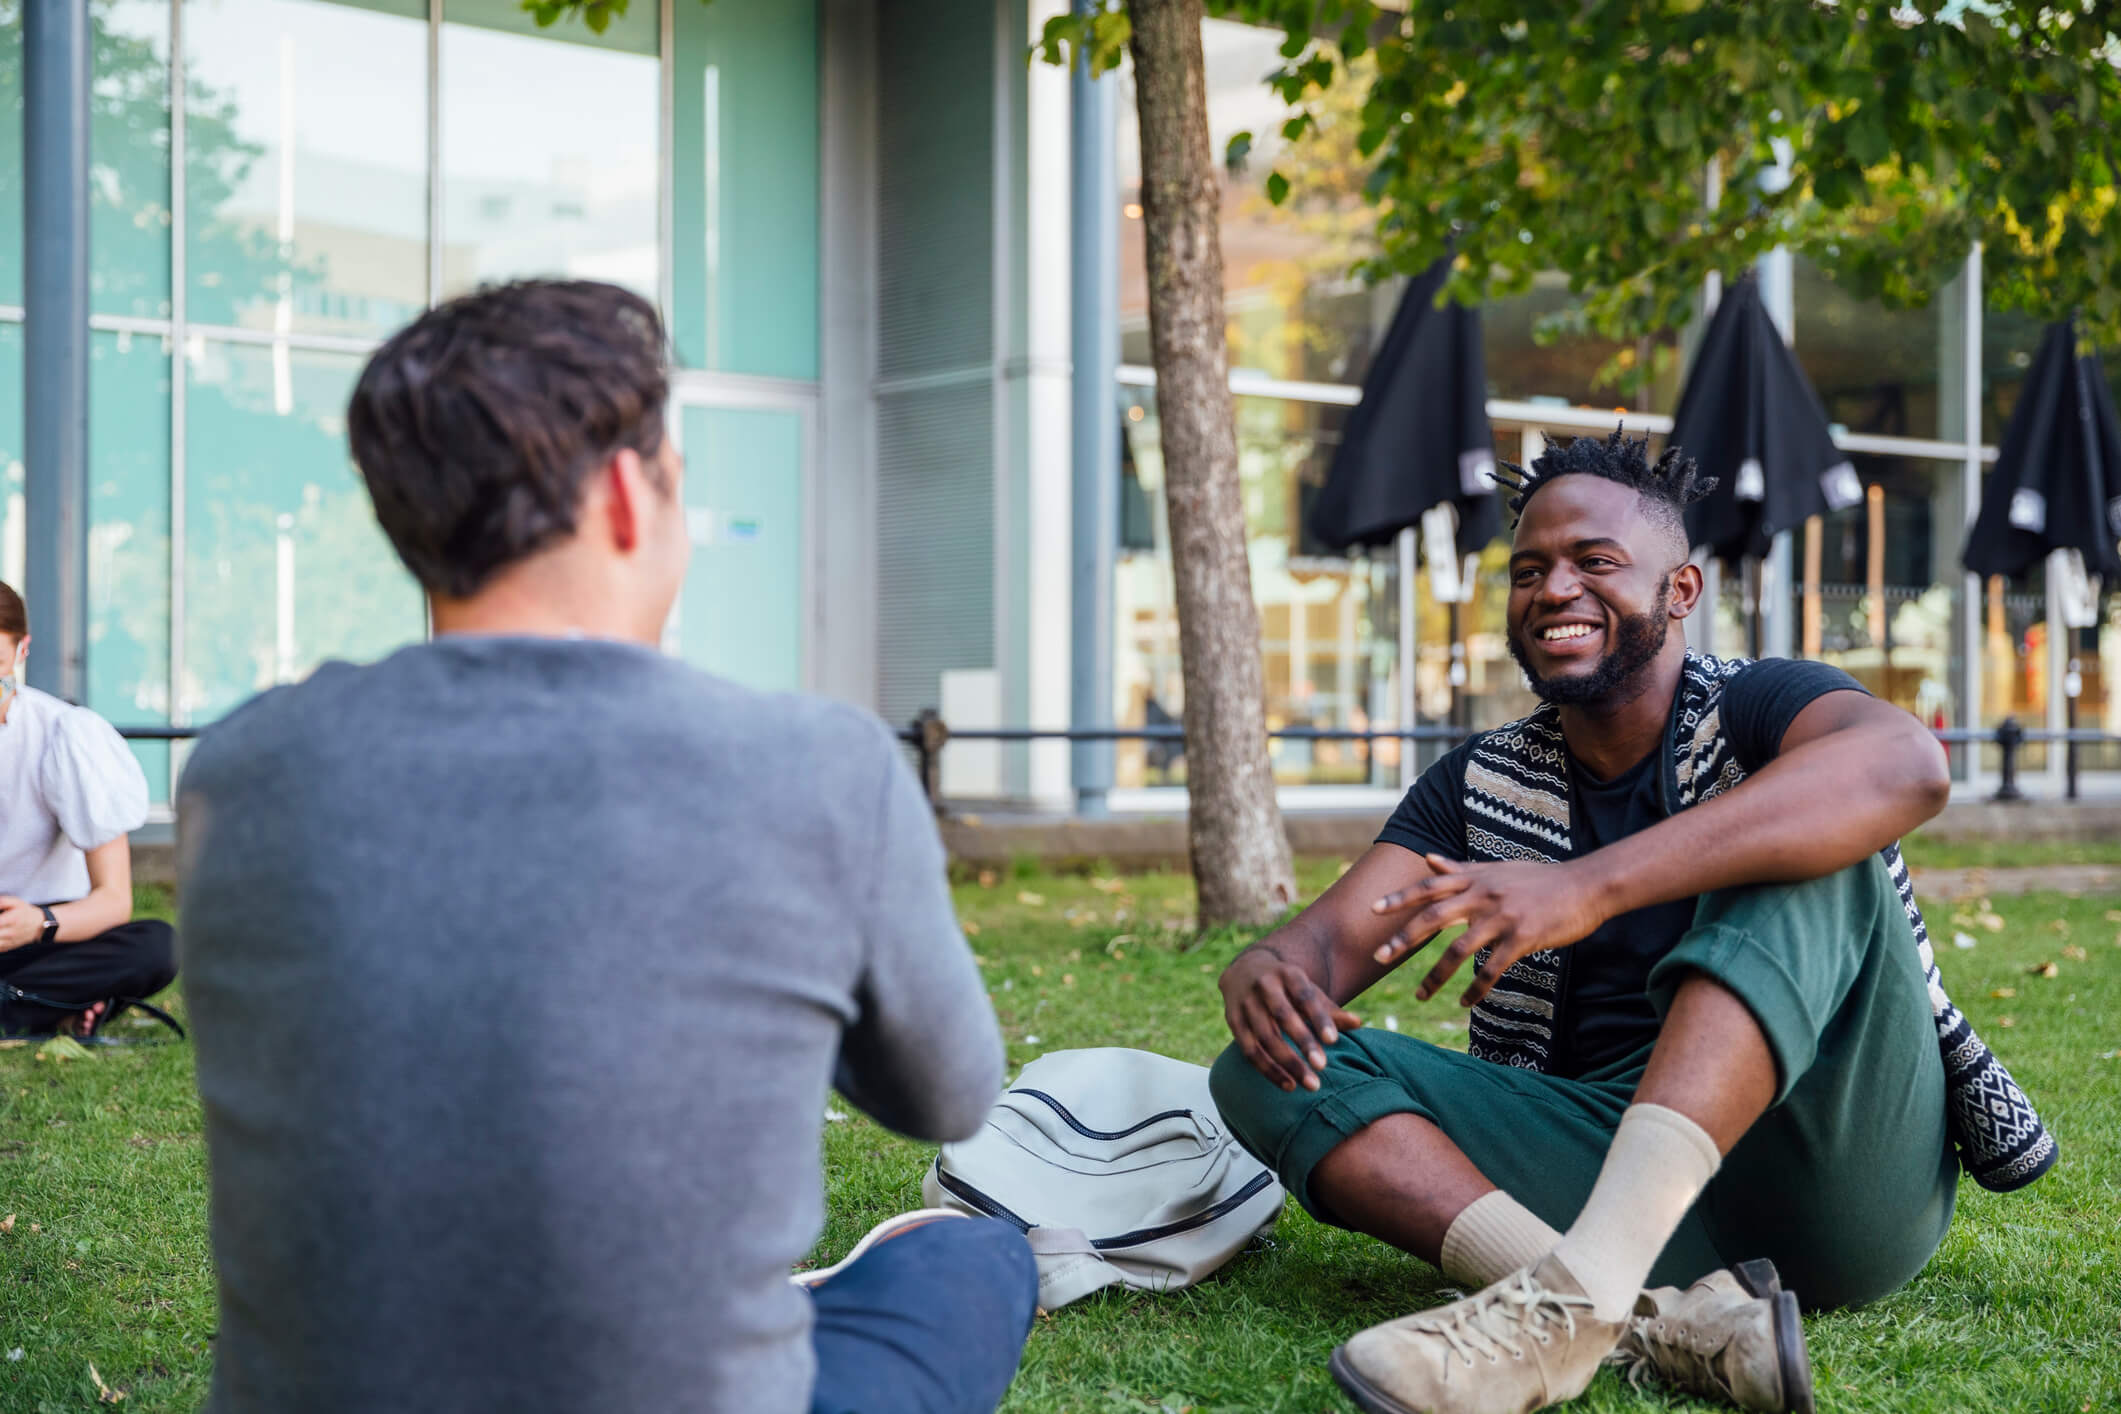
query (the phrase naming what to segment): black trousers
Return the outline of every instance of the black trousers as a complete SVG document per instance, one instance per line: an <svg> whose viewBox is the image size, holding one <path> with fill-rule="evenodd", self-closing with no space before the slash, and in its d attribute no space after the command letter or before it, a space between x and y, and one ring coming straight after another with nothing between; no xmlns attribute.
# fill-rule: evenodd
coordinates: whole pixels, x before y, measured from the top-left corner
<svg viewBox="0 0 2121 1414"><path fill-rule="evenodd" d="M176 977L173 927L157 919L131 920L92 939L75 942L32 943L0 953L0 982L60 1004L56 1007L14 999L0 1000L0 1035L46 1035L91 1004L113 998L147 999L163 989Z"/></svg>

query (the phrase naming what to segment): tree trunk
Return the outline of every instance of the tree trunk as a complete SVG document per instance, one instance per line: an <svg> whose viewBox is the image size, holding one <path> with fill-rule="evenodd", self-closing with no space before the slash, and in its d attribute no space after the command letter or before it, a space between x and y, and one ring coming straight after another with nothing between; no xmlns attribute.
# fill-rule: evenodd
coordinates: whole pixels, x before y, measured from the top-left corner
<svg viewBox="0 0 2121 1414"><path fill-rule="evenodd" d="M1276 797L1266 734L1260 624L1252 592L1227 359L1219 228L1220 184L1208 134L1199 0L1129 0L1140 137L1150 321L1183 671L1190 849L1201 925L1271 923L1294 897L1293 870Z"/></svg>

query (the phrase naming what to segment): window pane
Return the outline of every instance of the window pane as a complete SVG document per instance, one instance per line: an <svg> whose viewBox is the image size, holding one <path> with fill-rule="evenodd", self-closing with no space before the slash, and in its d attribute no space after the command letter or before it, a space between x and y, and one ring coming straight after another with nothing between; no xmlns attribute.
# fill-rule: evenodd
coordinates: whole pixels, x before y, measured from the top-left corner
<svg viewBox="0 0 2121 1414"><path fill-rule="evenodd" d="M25 476L24 455L24 329L20 323L0 323L0 580L19 590L24 588L26 522L24 499Z"/></svg>
<svg viewBox="0 0 2121 1414"><path fill-rule="evenodd" d="M1336 447L1347 409L1266 398L1238 398L1236 402L1253 590L1260 609L1269 727L1362 727L1393 725L1398 697L1396 570L1390 556L1307 554L1299 532L1303 512ZM1183 693L1154 398L1143 390L1123 389L1120 396L1131 462L1145 505L1149 549L1127 540L1115 569L1115 714L1124 726L1177 722L1183 711ZM1273 746L1276 775L1283 783L1397 785L1398 743L1278 741ZM1117 747L1117 784L1127 786L1183 784L1184 758L1174 743L1122 742Z"/></svg>
<svg viewBox="0 0 2121 1414"><path fill-rule="evenodd" d="M0 0L0 304L19 306L22 302L22 251L24 199L23 146L22 0Z"/></svg>
<svg viewBox="0 0 2121 1414"><path fill-rule="evenodd" d="M656 299L659 275L658 148L660 67L655 56L656 5L639 2L599 40L573 19L541 32L514 0L456 0L446 6L442 50L442 124L444 191L444 295L460 293L487 282L534 275L605 279Z"/></svg>
<svg viewBox="0 0 2121 1414"><path fill-rule="evenodd" d="M87 704L116 725L159 725L169 721L170 459L170 350L164 337L100 332L92 335L90 405L89 645L87 659ZM157 802L167 800L170 773L168 743L133 743Z"/></svg>
<svg viewBox="0 0 2121 1414"><path fill-rule="evenodd" d="M668 646L693 665L763 691L793 691L801 689L804 647L803 418L797 411L693 407L683 410L681 433L686 466L684 498L693 551L683 590L667 633Z"/></svg>
<svg viewBox="0 0 2121 1414"><path fill-rule="evenodd" d="M1867 490L1863 503L1816 518L1794 534L1798 654L1843 667L1877 697L1905 708L1933 727L1961 727L1957 687L1960 668L1962 574L1957 566L1963 532L1959 464L1859 454L1851 458Z"/></svg>
<svg viewBox="0 0 2121 1414"><path fill-rule="evenodd" d="M1283 378L1359 383L1375 339L1389 320L1395 290L1371 291L1348 274L1355 261L1373 253L1375 212L1359 195L1368 167L1354 149L1355 109L1345 102L1321 112L1324 131L1289 150L1278 132L1289 111L1263 81L1280 63L1281 32L1220 19L1203 23L1210 136L1218 160L1233 133L1251 131L1255 147L1242 173L1225 177L1220 222L1231 364ZM1119 165L1122 210L1120 244L1123 360L1149 363L1146 276L1140 198L1140 162L1131 66L1120 72ZM1280 207L1266 199L1264 184L1276 169L1292 179L1292 194ZM1338 85L1335 95L1358 93L1362 84Z"/></svg>
<svg viewBox="0 0 2121 1414"><path fill-rule="evenodd" d="M184 707L197 722L216 719L262 688L299 679L327 658L371 660L424 635L422 596L385 541L345 449L344 408L361 363L357 357L200 340L188 352Z"/></svg>
<svg viewBox="0 0 2121 1414"><path fill-rule="evenodd" d="M201 324L380 336L403 324L425 304L427 289L427 26L423 20L315 0L188 0L184 12L189 95L187 111L188 319Z"/></svg>
<svg viewBox="0 0 2121 1414"><path fill-rule="evenodd" d="M1570 292L1565 274L1554 270L1538 275L1528 291L1493 301L1482 308L1485 363L1490 397L1558 405L1632 409L1668 413L1674 409L1683 372L1676 335L1665 334L1627 345L1579 333L1554 333L1548 321L1564 321L1580 307L1581 299Z"/></svg>
<svg viewBox="0 0 2121 1414"><path fill-rule="evenodd" d="M168 41L170 8L166 0L116 0L90 9L94 61L91 196L91 299L94 312L144 317L170 316L171 252Z"/></svg>
<svg viewBox="0 0 2121 1414"><path fill-rule="evenodd" d="M1806 259L1795 258L1794 265L1794 354L1824 403L1829 420L1855 432L1928 438L1939 435L1940 306L1895 311L1875 301L1855 299Z"/></svg>
<svg viewBox="0 0 2121 1414"><path fill-rule="evenodd" d="M680 4L676 12L676 44L673 334L679 359L690 367L809 380L818 368L819 95L817 11L803 0L716 0L714 5Z"/></svg>

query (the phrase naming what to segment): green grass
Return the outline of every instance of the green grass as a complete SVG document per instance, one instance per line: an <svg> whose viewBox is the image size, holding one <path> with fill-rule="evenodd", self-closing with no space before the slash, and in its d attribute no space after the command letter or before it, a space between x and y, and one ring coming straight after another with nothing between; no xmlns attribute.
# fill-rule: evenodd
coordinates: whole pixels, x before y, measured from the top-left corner
<svg viewBox="0 0 2121 1414"><path fill-rule="evenodd" d="M2059 865L2121 865L2121 840L2027 841L1996 839L1947 842L1928 840L1918 834L1905 841L1904 852L1911 866L1918 868L1944 869L2041 867Z"/></svg>
<svg viewBox="0 0 2121 1414"><path fill-rule="evenodd" d="M2121 1183L2121 929L2121 900L2034 894L1994 899L2000 932L1964 918L1977 948L1944 951L1952 991L2039 1103L2065 1148L2061 1166L2026 1194L1997 1197L1963 1183L1953 1232L1927 1271L1908 1289L1866 1310L1808 1320L1821 1409L1837 1411L2081 1411L2121 1409L2121 1232L2111 1215ZM0 1052L0 1216L16 1213L14 1230L0 1237L0 1357L1 1412L94 1409L91 1362L132 1411L193 1410L205 1391L214 1314L204 1230L205 1184L187 1047L163 1045L63 1064L35 1061L27 1048ZM1347 1411L1322 1363L1332 1344L1368 1323L1432 1303L1442 1284L1433 1271L1370 1240L1319 1226L1291 1207L1272 1240L1197 1289L1160 1297L1106 1292L1040 1322L1006 1407L1013 1411ZM957 890L1016 1064L1055 1047L1129 1044L1206 1062L1224 1041L1212 977L1241 938L1198 939L1190 930L1191 889L1181 875L1053 877L1008 870ZM919 1203L919 1178L932 1151L849 1116L824 1129L831 1213L814 1259L833 1261L875 1220ZM1465 1038L1455 1007L1413 1002L1410 984L1389 980L1358 1007L1367 1020L1454 1045ZM1577 1410L1643 1411L1699 1407L1601 1375ZM1305 889L1322 888L1334 866L1306 866ZM1942 905L1931 916L1943 937L1957 930ZM2053 979L2026 969L2054 961Z"/></svg>

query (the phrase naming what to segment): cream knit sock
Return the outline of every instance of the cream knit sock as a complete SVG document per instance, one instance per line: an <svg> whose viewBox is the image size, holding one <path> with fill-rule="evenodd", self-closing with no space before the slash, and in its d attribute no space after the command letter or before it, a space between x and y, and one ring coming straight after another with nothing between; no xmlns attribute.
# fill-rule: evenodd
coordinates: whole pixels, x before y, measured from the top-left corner
<svg viewBox="0 0 2121 1414"><path fill-rule="evenodd" d="M1452 1222L1443 1239L1439 1265L1446 1276L1476 1291L1519 1269L1536 1263L1559 1244L1562 1235L1498 1188L1469 1204Z"/></svg>
<svg viewBox="0 0 2121 1414"><path fill-rule="evenodd" d="M1604 1321L1618 1321L1628 1315L1658 1255L1720 1165L1720 1153L1710 1136L1685 1115L1659 1105L1638 1103L1625 1110L1594 1187L1579 1217L1555 1249L1555 1254L1592 1299L1596 1315Z"/></svg>

